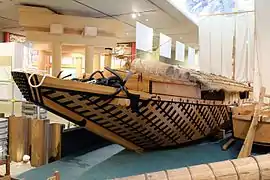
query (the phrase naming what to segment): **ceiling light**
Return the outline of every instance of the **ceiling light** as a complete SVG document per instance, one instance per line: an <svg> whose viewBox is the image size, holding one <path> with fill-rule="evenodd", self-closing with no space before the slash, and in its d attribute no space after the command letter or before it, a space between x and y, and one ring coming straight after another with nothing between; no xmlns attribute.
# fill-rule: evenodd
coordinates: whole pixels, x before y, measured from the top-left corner
<svg viewBox="0 0 270 180"><path fill-rule="evenodd" d="M179 39L183 39L181 36Z"/></svg>
<svg viewBox="0 0 270 180"><path fill-rule="evenodd" d="M145 19L145 21L150 21L147 19Z"/></svg>
<svg viewBox="0 0 270 180"><path fill-rule="evenodd" d="M134 19L138 16L134 13L131 14L133 15L131 15L133 19Z"/></svg>
<svg viewBox="0 0 270 180"><path fill-rule="evenodd" d="M128 35L128 32L125 34Z"/></svg>
<svg viewBox="0 0 270 180"><path fill-rule="evenodd" d="M140 13L136 13L138 14L136 15L140 17L142 15Z"/></svg>

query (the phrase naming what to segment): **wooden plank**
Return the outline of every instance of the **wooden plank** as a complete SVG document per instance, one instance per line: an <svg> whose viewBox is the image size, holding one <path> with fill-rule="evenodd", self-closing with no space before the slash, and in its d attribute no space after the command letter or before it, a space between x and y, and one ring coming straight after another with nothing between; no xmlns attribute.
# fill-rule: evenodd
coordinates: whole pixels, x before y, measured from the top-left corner
<svg viewBox="0 0 270 180"><path fill-rule="evenodd" d="M228 150L231 145L237 140L233 138L231 138L222 146L222 150L226 151L227 150Z"/></svg>
<svg viewBox="0 0 270 180"><path fill-rule="evenodd" d="M143 149L130 142L119 136L105 129L89 120L86 120L86 124L85 126L88 130L101 136L109 140L124 146L125 147L134 151L139 152L143 151ZM61 113L63 113L67 116L69 116L76 121L82 121L84 118L81 116L63 107L44 97L43 96L44 105L45 105L52 108L57 111L61 111Z"/></svg>
<svg viewBox="0 0 270 180"><path fill-rule="evenodd" d="M152 94L158 94L175 96L186 97L197 98L201 98L201 95L199 87L195 86L191 86L175 84L168 84L160 82L157 82L153 81L152 84Z"/></svg>
<svg viewBox="0 0 270 180"><path fill-rule="evenodd" d="M42 85L44 86L61 89L74 90L84 92L92 93L109 95L115 93L116 90L117 89L112 87L99 85L85 83L59 79L52 77L46 77ZM140 95L140 98L143 99L148 99L150 98L150 94L142 92L136 91L132 91L131 89L130 93ZM126 94L123 92L121 92L117 95L119 96L126 97ZM43 76L38 75L39 81L40 82Z"/></svg>
<svg viewBox="0 0 270 180"><path fill-rule="evenodd" d="M263 102L263 99L265 95L265 91L266 91L265 87L261 87L260 92L259 98L259 102L255 105L255 110L252 122L251 123L249 130L245 139L244 143L238 156L238 158L248 157L250 155L252 148L253 143L255 136L257 128L260 115Z"/></svg>
<svg viewBox="0 0 270 180"><path fill-rule="evenodd" d="M47 146L47 139L46 128L46 124L49 123L49 120L45 120L33 119L31 125L31 165L35 167L37 167L46 164L47 160L47 156L46 152Z"/></svg>
<svg viewBox="0 0 270 180"><path fill-rule="evenodd" d="M254 113L255 104L244 104L238 107L233 107L232 110L233 114L245 115L249 115Z"/></svg>
<svg viewBox="0 0 270 180"><path fill-rule="evenodd" d="M234 137L237 138L245 140L243 139L245 139L251 123L251 117L250 115L249 120L245 119L242 119L238 117L233 117L233 127ZM254 141L254 142L259 143L266 144L270 144L270 135L269 131L270 127L270 121L266 122L263 120L261 121L260 121L256 130Z"/></svg>
<svg viewBox="0 0 270 180"><path fill-rule="evenodd" d="M25 128L28 122L25 118L21 117L10 116L9 119L9 128L8 132L9 136L9 153L11 157L11 160L17 162L21 162L24 154L26 153L27 146L28 134Z"/></svg>

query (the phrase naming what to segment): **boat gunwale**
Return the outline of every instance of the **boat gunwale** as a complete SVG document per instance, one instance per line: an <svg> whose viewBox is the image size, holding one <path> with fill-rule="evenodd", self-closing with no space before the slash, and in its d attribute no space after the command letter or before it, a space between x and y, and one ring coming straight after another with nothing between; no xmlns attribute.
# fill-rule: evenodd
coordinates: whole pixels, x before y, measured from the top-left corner
<svg viewBox="0 0 270 180"><path fill-rule="evenodd" d="M75 81L73 81L69 79L61 79L54 77L50 76L46 76L43 83L40 87L46 87L71 91L79 91L85 93L89 93L106 96L111 95L116 92L117 88L113 87L100 85L81 82ZM196 98L177 96L158 94L152 94L145 92L141 91L129 90L129 93L136 95L140 95L140 100L155 100L167 102L179 102L192 104L213 105L222 105L226 106L231 105L231 102L228 102L216 100L207 100ZM124 98L128 99L127 94L126 96L125 92L121 91L120 93L115 96L115 98ZM35 74L35 75L38 79L40 83L44 75L39 74ZM29 72L19 71L15 71L13 72L24 73L28 78L30 74ZM245 101L249 101L248 98L247 100L243 100L243 102Z"/></svg>

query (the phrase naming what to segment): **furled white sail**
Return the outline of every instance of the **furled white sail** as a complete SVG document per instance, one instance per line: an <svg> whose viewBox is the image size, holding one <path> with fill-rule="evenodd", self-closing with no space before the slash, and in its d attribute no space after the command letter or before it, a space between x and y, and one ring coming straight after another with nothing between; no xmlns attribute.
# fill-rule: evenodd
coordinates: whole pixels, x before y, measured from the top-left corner
<svg viewBox="0 0 270 180"><path fill-rule="evenodd" d="M201 70L207 72L225 76L230 78L232 77L233 67L232 65L233 61L232 56L233 52L233 48L235 45L235 80L242 82L250 82L253 80L254 58L254 15L253 11L248 13L235 14L227 15L219 15L209 16L201 20L199 24L200 58L200 66ZM235 43L233 41L235 35Z"/></svg>
<svg viewBox="0 0 270 180"><path fill-rule="evenodd" d="M259 90L258 92L258 88L259 89L261 85L265 87L266 87L266 94L270 94L270 78L269 80L270 74L270 32L270 23L269 19L270 13L269 9L270 5L270 1L268 0L256 0L255 3L255 23L256 27L255 40L255 61L257 65L257 68L255 68L256 72L256 79L254 80L255 86L254 84L255 89L254 90L258 97Z"/></svg>

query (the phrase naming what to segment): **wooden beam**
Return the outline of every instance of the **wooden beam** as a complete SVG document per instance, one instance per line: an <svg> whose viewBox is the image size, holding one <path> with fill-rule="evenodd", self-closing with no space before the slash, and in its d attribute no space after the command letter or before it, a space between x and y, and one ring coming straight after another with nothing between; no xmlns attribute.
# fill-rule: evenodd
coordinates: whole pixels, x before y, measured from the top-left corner
<svg viewBox="0 0 270 180"><path fill-rule="evenodd" d="M253 118L248 132L243 145L240 152L238 156L238 158L242 158L247 157L251 154L252 147L255 136L256 130L258 125L259 117L260 119L261 110L266 89L264 88L266 87L261 87L260 92L259 98L259 102L255 105L255 110Z"/></svg>
<svg viewBox="0 0 270 180"><path fill-rule="evenodd" d="M30 31L26 31L26 39L29 41L48 42L61 42L64 44L68 44L87 45L98 47L115 47L117 43L117 39L113 37L98 36L94 37L86 37L79 35L61 34L63 35L54 35L47 32Z"/></svg>
<svg viewBox="0 0 270 180"><path fill-rule="evenodd" d="M70 90L71 86L73 90L75 90L83 92L93 92L99 94L110 95L116 92L116 88L111 87L93 84L88 84L80 82L76 82L68 80L64 80L51 77L46 77L43 83L43 86L65 89ZM143 99L147 100L150 98L150 94L142 92L130 90L129 93L140 95L140 98ZM123 91L119 93L118 96L126 97L125 91L124 93ZM38 76L39 82L41 81L42 77L43 76Z"/></svg>

